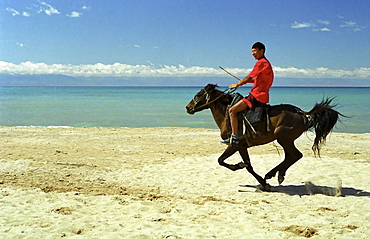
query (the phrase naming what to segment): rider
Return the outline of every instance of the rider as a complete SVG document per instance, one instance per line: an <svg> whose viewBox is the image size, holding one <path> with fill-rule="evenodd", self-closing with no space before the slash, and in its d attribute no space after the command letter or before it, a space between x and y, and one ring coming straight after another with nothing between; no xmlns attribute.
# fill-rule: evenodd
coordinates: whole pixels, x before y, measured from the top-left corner
<svg viewBox="0 0 370 239"><path fill-rule="evenodd" d="M273 82L274 74L272 67L270 63L265 56L265 45L260 42L256 42L252 47L252 55L257 61L252 71L246 77L239 81L239 83L230 85L229 88L237 88L247 83L254 83L249 95L242 99L237 103L229 109L229 112L232 130L232 137L221 141L221 143L236 145L240 144L239 143L238 128L238 120L237 113L246 109L252 109L254 106L254 102L257 101L263 103L269 103L269 90Z"/></svg>

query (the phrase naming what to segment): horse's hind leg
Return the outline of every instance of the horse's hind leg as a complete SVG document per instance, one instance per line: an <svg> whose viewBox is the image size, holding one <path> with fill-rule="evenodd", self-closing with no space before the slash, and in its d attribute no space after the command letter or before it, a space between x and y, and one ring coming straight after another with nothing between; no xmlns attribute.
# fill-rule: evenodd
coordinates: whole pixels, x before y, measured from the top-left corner
<svg viewBox="0 0 370 239"><path fill-rule="evenodd" d="M301 152L295 147L294 142L302 133L304 131L296 130L298 131L292 130L286 127L278 127L274 133L279 144L283 147L285 155L284 161L268 172L265 176L265 180L270 179L275 176L277 172L279 172L278 179L279 185L284 181L286 172L289 167L299 160L303 156Z"/></svg>
<svg viewBox="0 0 370 239"><path fill-rule="evenodd" d="M287 144L281 145L283 146L286 157L286 160L284 160L282 165L280 169L279 168L278 181L280 185L283 181L284 181L286 172L290 166L291 166L304 156L303 155L296 147L295 148L294 141L292 141Z"/></svg>
<svg viewBox="0 0 370 239"><path fill-rule="evenodd" d="M279 172L278 177L278 181L280 185L284 180L287 169L300 159L303 156L301 152L296 148L294 144L294 140L289 140L285 139L278 139L278 143L283 147L285 155L285 158L283 162L282 162L270 171L265 175L265 180L270 179L275 176L277 172Z"/></svg>

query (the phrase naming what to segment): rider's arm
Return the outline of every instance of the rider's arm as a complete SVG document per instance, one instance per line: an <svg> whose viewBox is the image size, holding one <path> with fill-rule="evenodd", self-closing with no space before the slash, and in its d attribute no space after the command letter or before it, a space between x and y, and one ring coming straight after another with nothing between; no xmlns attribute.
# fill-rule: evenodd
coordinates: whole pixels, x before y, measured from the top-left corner
<svg viewBox="0 0 370 239"><path fill-rule="evenodd" d="M241 80L236 84L233 84L228 87L230 88L237 88L245 84L250 82L254 82L254 79L248 75L249 76L247 76Z"/></svg>

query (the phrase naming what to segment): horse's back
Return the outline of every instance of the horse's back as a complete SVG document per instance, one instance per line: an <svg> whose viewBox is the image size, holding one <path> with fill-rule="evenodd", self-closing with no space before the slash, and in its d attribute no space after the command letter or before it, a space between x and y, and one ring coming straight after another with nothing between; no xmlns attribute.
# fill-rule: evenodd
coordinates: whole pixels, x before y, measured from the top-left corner
<svg viewBox="0 0 370 239"><path fill-rule="evenodd" d="M295 139L299 137L303 132L307 130L307 126L308 120L306 116L306 112L303 111L299 108L293 105L287 104L277 105L271 106L269 113L271 125L273 129L275 135L278 139L281 137L286 139L288 138Z"/></svg>
<svg viewBox="0 0 370 239"><path fill-rule="evenodd" d="M269 113L270 117L274 117L285 112L291 112L289 113L304 115L305 113L304 111L297 107L293 105L289 104L282 104L278 105L274 105L270 106L269 111Z"/></svg>

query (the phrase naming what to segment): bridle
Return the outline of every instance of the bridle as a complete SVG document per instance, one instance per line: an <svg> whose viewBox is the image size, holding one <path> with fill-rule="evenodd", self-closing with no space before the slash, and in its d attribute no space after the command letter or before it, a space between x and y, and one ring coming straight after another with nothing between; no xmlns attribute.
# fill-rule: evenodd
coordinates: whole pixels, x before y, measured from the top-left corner
<svg viewBox="0 0 370 239"><path fill-rule="evenodd" d="M236 88L229 88L224 91L219 96L212 100L211 101L211 96L209 92L208 92L204 89L203 88L204 94L199 97L197 99L195 95L193 99L192 98L193 105L193 109L194 111L196 107L199 109L203 109L216 101L222 97L226 95L230 94L236 90ZM196 105L204 99L206 99L206 101L203 105L199 106Z"/></svg>

